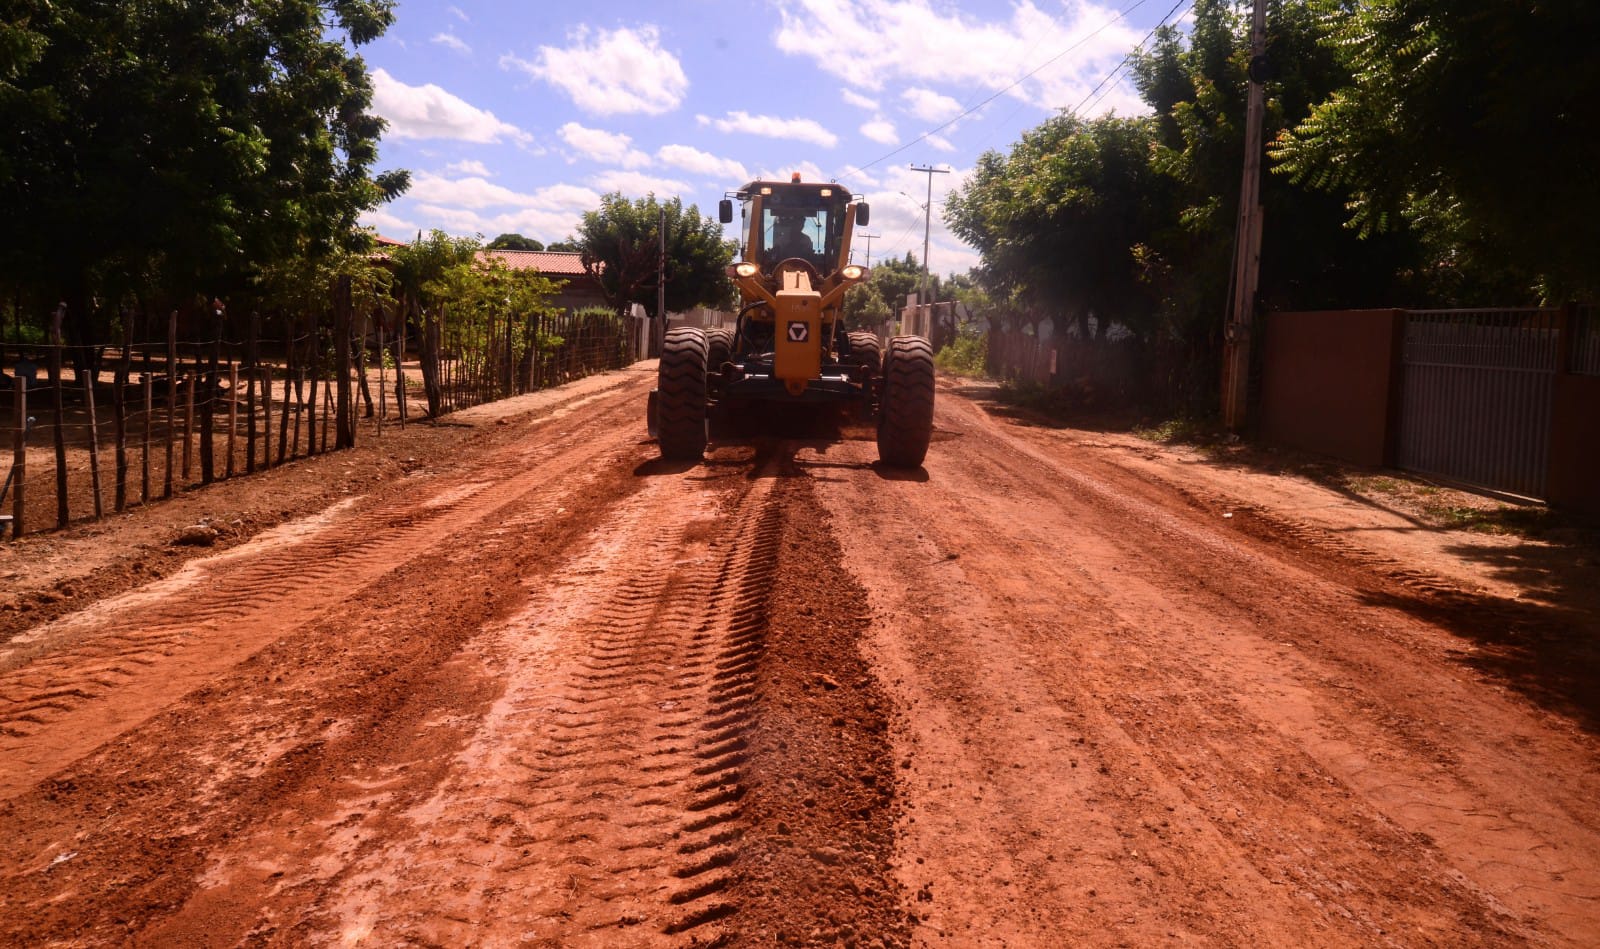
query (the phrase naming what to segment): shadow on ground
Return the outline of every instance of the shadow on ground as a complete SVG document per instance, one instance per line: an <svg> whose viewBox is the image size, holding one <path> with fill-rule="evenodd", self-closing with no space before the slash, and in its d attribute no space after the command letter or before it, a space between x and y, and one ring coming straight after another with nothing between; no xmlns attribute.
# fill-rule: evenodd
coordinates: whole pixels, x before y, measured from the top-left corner
<svg viewBox="0 0 1600 949"><path fill-rule="evenodd" d="M1153 444L1192 450L1195 462L1225 470L1305 478L1349 501L1391 514L1410 526L1398 528L1441 535L1443 552L1486 568L1489 575L1524 590L1519 600L1459 590L1449 583L1406 568L1371 570L1338 553L1338 544L1322 552L1277 536L1277 531L1264 525L1262 539L1294 546L1303 556L1345 563L1358 597L1368 605L1397 610L1446 630L1473 644L1452 658L1524 695L1542 708L1570 718L1591 734L1600 734L1600 523L1543 505L1430 481L1399 472L1346 464L1321 456L1231 438L1217 426L1200 423L1143 423L1130 412L1065 411L1048 413L1010 402L999 386L975 384L940 389L973 401L990 414L1027 427L1137 436ZM1355 528L1329 535L1355 534Z"/></svg>

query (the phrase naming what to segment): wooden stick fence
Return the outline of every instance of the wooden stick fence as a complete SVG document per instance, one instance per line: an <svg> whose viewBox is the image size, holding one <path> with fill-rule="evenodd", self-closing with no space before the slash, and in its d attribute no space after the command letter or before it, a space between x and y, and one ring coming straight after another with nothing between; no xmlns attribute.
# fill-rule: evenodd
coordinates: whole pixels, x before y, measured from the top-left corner
<svg viewBox="0 0 1600 949"><path fill-rule="evenodd" d="M343 343L312 321L297 321L290 338L264 342L275 358L264 359L253 315L245 341L228 341L222 320L209 324L203 340L180 341L180 316L173 311L148 343L134 341L135 314L123 312L121 345L66 346L61 339L61 311L51 321L49 342L15 347L46 368L44 384L0 366L0 384L11 382L12 454L7 493L11 537L21 537L46 516L33 505L54 499L57 528L71 524L73 510L96 519L177 494L193 486L245 475L357 442L357 417L370 418L371 431L381 435L392 421L406 427L416 386L435 380L442 413L549 386L625 364L625 321L592 314L495 322L475 341L454 333L438 336L428 349L437 361L419 376L417 361L407 372L407 326L348 312L338 318L351 337ZM52 472L35 471L43 486L29 484L27 414L30 404L52 430ZM109 485L101 454L105 424L113 428ZM376 362L377 397L366 382L370 355ZM68 383L65 354L72 353L77 379Z"/></svg>

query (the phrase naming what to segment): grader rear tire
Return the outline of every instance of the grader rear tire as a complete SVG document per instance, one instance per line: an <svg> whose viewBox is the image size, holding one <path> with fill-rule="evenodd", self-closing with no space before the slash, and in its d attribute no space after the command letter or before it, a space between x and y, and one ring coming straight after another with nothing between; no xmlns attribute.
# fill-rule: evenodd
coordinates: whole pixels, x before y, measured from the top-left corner
<svg viewBox="0 0 1600 949"><path fill-rule="evenodd" d="M705 333L707 345L707 372L714 373L720 371L722 365L730 359L732 351L733 333L731 329L723 327L707 329Z"/></svg>
<svg viewBox="0 0 1600 949"><path fill-rule="evenodd" d="M930 343L922 337L907 336L890 339L883 367L884 380L877 438L880 460L891 467L914 468L920 466L925 458L932 435L935 381L933 354Z"/></svg>
<svg viewBox="0 0 1600 949"><path fill-rule="evenodd" d="M658 372L656 415L658 438L661 456L669 460L699 460L707 443L706 419L707 343L703 331L694 327L674 327L665 336Z"/></svg>
<svg viewBox="0 0 1600 949"><path fill-rule="evenodd" d="M873 376L879 374L882 368L882 343L873 332L856 331L848 334L852 357L856 363L867 367Z"/></svg>

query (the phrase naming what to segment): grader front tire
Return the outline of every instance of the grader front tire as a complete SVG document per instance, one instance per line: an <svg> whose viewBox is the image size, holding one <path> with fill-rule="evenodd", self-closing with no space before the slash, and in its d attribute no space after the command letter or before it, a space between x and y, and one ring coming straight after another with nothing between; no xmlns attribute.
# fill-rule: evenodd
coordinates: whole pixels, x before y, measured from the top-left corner
<svg viewBox="0 0 1600 949"><path fill-rule="evenodd" d="M694 327L674 327L665 336L658 372L656 415L658 438L661 456L669 460L699 460L707 443L706 421L707 343L703 331Z"/></svg>
<svg viewBox="0 0 1600 949"><path fill-rule="evenodd" d="M892 467L915 468L923 464L932 435L935 381L933 354L930 343L924 338L908 336L891 338L884 361L882 401L877 437L879 456L883 463Z"/></svg>

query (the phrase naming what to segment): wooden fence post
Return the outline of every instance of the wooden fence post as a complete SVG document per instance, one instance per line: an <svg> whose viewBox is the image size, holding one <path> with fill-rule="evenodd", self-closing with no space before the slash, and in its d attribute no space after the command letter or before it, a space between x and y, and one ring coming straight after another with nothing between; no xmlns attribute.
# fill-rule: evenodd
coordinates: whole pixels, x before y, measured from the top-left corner
<svg viewBox="0 0 1600 949"><path fill-rule="evenodd" d="M290 394L293 380L297 377L296 372L297 362L295 352L295 343L292 324L286 320L286 363L283 383L284 393L279 423L277 464L283 464L287 456L287 443L290 415Z"/></svg>
<svg viewBox="0 0 1600 949"><path fill-rule="evenodd" d="M405 375L403 369L403 359L405 351L407 322L406 315L409 308L408 302L404 302L398 309L398 323L395 354L396 366L396 390L398 419L401 429L405 427L407 411L405 387Z"/></svg>
<svg viewBox="0 0 1600 949"><path fill-rule="evenodd" d="M258 375L256 371L258 364L257 345L258 341L259 311L252 310L245 363L245 369L247 380L246 417L246 458L245 469L247 474L254 473L256 467L254 450L256 439L256 398Z"/></svg>
<svg viewBox="0 0 1600 949"><path fill-rule="evenodd" d="M220 390L220 362L224 328L224 310L219 300L213 299L212 305L216 323L216 333L205 377L205 397L201 405L200 459L202 482L207 485L215 481L215 417Z"/></svg>
<svg viewBox="0 0 1600 949"><path fill-rule="evenodd" d="M272 467L271 438L273 421L272 412L272 376L270 364L263 364L259 370L262 380L264 416L263 439L263 451L262 466L264 470Z"/></svg>
<svg viewBox="0 0 1600 949"><path fill-rule="evenodd" d="M89 365L85 374L85 403L87 418L91 480L95 520L100 520L103 516L103 506L95 395L98 370L93 365Z"/></svg>
<svg viewBox="0 0 1600 949"><path fill-rule="evenodd" d="M124 333L122 358L114 374L113 405L115 433L115 471L114 510L119 513L127 508L127 477L128 473L126 388L131 372L131 316L123 311Z"/></svg>
<svg viewBox="0 0 1600 949"><path fill-rule="evenodd" d="M14 378L14 406L16 426L13 442L13 458L11 475L13 516L12 521L12 539L18 539L25 533L26 451L27 419L27 376L18 372Z"/></svg>
<svg viewBox="0 0 1600 949"><path fill-rule="evenodd" d="M62 379L62 322L66 306L63 302L53 312L51 327L51 344L48 369L53 401L55 473L57 504L57 528L65 528L70 520L68 493L68 474L64 427L65 403Z"/></svg>
<svg viewBox="0 0 1600 949"><path fill-rule="evenodd" d="M151 465L150 458L152 438L153 403L153 386L154 378L152 373L147 372L143 374L144 416L141 453L142 470L141 503L148 504L151 499Z"/></svg>
<svg viewBox="0 0 1600 949"><path fill-rule="evenodd" d="M169 315L167 333L167 423L165 437L165 461L163 498L171 498L174 490L174 441L177 419L177 376L176 372L177 352L177 326L178 312L175 308Z"/></svg>
<svg viewBox="0 0 1600 949"><path fill-rule="evenodd" d="M377 347L380 375L380 379L376 428L377 434L382 435L383 424L386 413L386 369L385 362L386 354L383 323L380 321L377 328Z"/></svg>
<svg viewBox="0 0 1600 949"><path fill-rule="evenodd" d="M198 372L186 373L186 384L184 434L182 465L182 477L187 484L191 476L191 461L195 413L196 390L199 384Z"/></svg>
<svg viewBox="0 0 1600 949"><path fill-rule="evenodd" d="M235 458L238 412L238 365L230 358L228 369L230 383L228 402L228 408L229 428L227 442L228 455L225 467L225 477L232 478L235 472Z"/></svg>
<svg viewBox="0 0 1600 949"><path fill-rule="evenodd" d="M351 283L348 276L341 276L335 288L334 311L334 341L337 385L335 419L335 450L353 446L353 411L351 385L351 332L352 314Z"/></svg>
<svg viewBox="0 0 1600 949"><path fill-rule="evenodd" d="M304 392L305 370L300 369L295 371L294 384L294 407L293 432L291 446L291 457L298 455L300 451L300 434L304 409L303 400Z"/></svg>

